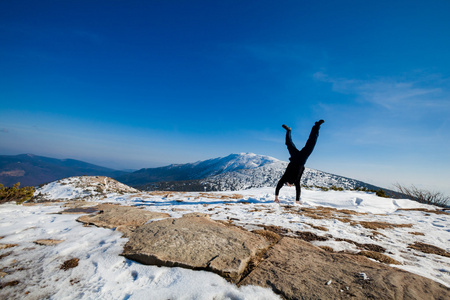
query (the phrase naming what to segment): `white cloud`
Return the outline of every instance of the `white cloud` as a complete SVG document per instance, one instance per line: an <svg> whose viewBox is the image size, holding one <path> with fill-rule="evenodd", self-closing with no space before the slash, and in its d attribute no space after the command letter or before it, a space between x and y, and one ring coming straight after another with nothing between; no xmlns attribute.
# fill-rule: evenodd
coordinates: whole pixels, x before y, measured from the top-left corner
<svg viewBox="0 0 450 300"><path fill-rule="evenodd" d="M417 109L418 113L422 109L441 109L450 110L450 92L443 87L439 86L449 80L436 80L436 86L429 82L428 76L418 80L406 80L394 78L379 78L371 80L365 80L342 78L333 78L322 72L318 72L313 75L314 80L330 83L332 84L332 90L338 93L345 94L355 95L359 101L363 101L375 104L390 110L405 109Z"/></svg>

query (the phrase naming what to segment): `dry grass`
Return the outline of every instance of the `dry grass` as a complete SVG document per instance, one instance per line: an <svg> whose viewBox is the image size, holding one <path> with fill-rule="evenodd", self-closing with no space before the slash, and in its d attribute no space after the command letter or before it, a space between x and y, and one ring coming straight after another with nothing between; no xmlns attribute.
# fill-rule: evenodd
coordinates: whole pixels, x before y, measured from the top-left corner
<svg viewBox="0 0 450 300"><path fill-rule="evenodd" d="M68 260L63 263L60 268L61 269L66 271L66 270L77 267L78 265L79 260L78 258L74 258L69 260Z"/></svg>
<svg viewBox="0 0 450 300"><path fill-rule="evenodd" d="M0 256L0 260L12 254L14 252L10 251L1 255Z"/></svg>
<svg viewBox="0 0 450 300"><path fill-rule="evenodd" d="M357 221L353 221L349 223L353 226L358 224L367 229L376 230L380 229L395 228L395 227L400 228L410 228L414 225L412 224L394 224L385 222L381 222Z"/></svg>
<svg viewBox="0 0 450 300"><path fill-rule="evenodd" d="M273 244L277 243L281 238L281 236L276 233L272 231L266 230L254 230L253 233L260 235L267 239L267 240Z"/></svg>
<svg viewBox="0 0 450 300"><path fill-rule="evenodd" d="M56 245L63 242L64 240L47 239L40 239L42 240L37 240L33 242L36 244L46 246Z"/></svg>
<svg viewBox="0 0 450 300"><path fill-rule="evenodd" d="M320 236L314 233L305 231L297 231L295 232L297 236L297 237L301 239L309 242L312 241L325 241L329 239L328 237Z"/></svg>
<svg viewBox="0 0 450 300"><path fill-rule="evenodd" d="M450 257L450 253L445 250L435 246L424 243L418 242L413 243L415 244L411 244L407 247L409 248L417 250L423 252L423 253L434 254L446 257Z"/></svg>
<svg viewBox="0 0 450 300"><path fill-rule="evenodd" d="M221 195L220 199L235 199L235 200L239 199L243 199L243 196L239 194L233 194L231 195ZM216 198L215 196L214 198Z"/></svg>
<svg viewBox="0 0 450 300"><path fill-rule="evenodd" d="M376 252L381 252L379 253L385 252L385 248L375 244L363 244L353 241L349 239L339 238L335 238L336 241L345 241L345 242L353 244L358 247L358 248Z"/></svg>
<svg viewBox="0 0 450 300"><path fill-rule="evenodd" d="M326 246L320 246L318 247L328 252L334 252L334 249L332 247Z"/></svg>
<svg viewBox="0 0 450 300"><path fill-rule="evenodd" d="M18 246L18 244L0 244L0 249L6 249Z"/></svg>
<svg viewBox="0 0 450 300"><path fill-rule="evenodd" d="M290 233L292 233L293 232L289 229L278 226L270 225L264 225L262 226L266 229L265 230L271 231L281 236L285 236Z"/></svg>
<svg viewBox="0 0 450 300"><path fill-rule="evenodd" d="M231 220L214 220L217 222L222 224L226 226L234 226L233 221Z"/></svg>
<svg viewBox="0 0 450 300"><path fill-rule="evenodd" d="M397 211L419 211L428 213L441 214L446 214L446 215L450 214L450 212L449 212L442 210L433 210L422 208L399 208L401 209L397 209Z"/></svg>
<svg viewBox="0 0 450 300"><path fill-rule="evenodd" d="M366 257L374 259L380 262L388 264L392 264L401 265L401 263L394 259L384 254L378 252L368 251L362 251L357 254L361 255L366 256Z"/></svg>
<svg viewBox="0 0 450 300"><path fill-rule="evenodd" d="M367 215L367 213L362 213L350 210L344 209L339 209L328 207L303 207L299 210L295 209L295 206L285 206L286 213L290 213L297 214L315 219L336 219L341 220L344 222L349 222L349 216L356 215L356 216L363 215Z"/></svg>
<svg viewBox="0 0 450 300"><path fill-rule="evenodd" d="M1 285L0 284L0 289L4 289L2 288L10 286L15 286L19 284L21 282L17 280L13 280L15 281L12 281L5 283Z"/></svg>
<svg viewBox="0 0 450 300"><path fill-rule="evenodd" d="M336 219L344 223L350 223L353 221L351 219L347 218L338 218Z"/></svg>
<svg viewBox="0 0 450 300"><path fill-rule="evenodd" d="M425 234L421 232L409 232L409 234L421 236L425 236Z"/></svg>
<svg viewBox="0 0 450 300"><path fill-rule="evenodd" d="M164 196L171 195L171 194L165 191L151 191L153 192L149 192L148 194L154 196Z"/></svg>
<svg viewBox="0 0 450 300"><path fill-rule="evenodd" d="M303 223L315 229L323 231L329 231L328 228L321 226L314 225L309 223Z"/></svg>

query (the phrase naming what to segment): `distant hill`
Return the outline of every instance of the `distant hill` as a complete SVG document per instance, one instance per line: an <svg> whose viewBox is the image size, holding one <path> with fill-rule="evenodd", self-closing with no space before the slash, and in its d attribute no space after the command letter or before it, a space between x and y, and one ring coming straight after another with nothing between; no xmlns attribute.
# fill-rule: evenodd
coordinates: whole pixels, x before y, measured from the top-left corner
<svg viewBox="0 0 450 300"><path fill-rule="evenodd" d="M269 186L270 187L275 187L285 170L288 163L268 156L258 155L251 153L241 153L219 158L211 159L194 163L171 165L165 167L141 169L135 172L116 177L115 179L125 184L145 190L201 191L205 190L212 191L237 190ZM301 183L304 185L329 187L334 186L348 189L357 188L357 187L378 190L381 188L379 187L353 179L312 169L306 168Z"/></svg>
<svg viewBox="0 0 450 300"><path fill-rule="evenodd" d="M51 158L29 154L22 154L13 156L5 155L0 155L0 182L5 186L11 186L19 181L22 186L35 186L64 178L73 176L86 175L116 177L126 172L119 171L72 159L59 159Z"/></svg>

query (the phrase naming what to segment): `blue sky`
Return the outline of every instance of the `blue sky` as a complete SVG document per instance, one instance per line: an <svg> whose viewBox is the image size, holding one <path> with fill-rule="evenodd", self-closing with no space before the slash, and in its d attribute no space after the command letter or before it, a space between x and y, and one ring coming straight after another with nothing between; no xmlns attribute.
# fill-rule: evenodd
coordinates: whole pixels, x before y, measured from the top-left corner
<svg viewBox="0 0 450 300"><path fill-rule="evenodd" d="M299 147L303 145L315 120L324 119L317 147L307 163L309 167L389 187L398 182L450 193L450 38L450 1L445 1L102 1L18 1L0 1L0 154L30 153L59 158L74 158L117 169L150 167L191 162L243 152L252 152L288 161L284 140L283 122L292 127L294 141Z"/></svg>

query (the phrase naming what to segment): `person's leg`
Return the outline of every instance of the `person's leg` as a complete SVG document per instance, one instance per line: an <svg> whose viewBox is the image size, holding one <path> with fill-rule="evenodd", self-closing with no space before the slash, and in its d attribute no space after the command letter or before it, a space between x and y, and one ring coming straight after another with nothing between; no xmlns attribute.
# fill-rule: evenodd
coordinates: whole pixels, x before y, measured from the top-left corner
<svg viewBox="0 0 450 300"><path fill-rule="evenodd" d="M279 181L276 187L275 192L275 198L274 202L279 203L279 199L278 198L279 192L282 187L286 181L285 182L285 178L283 175L282 177Z"/></svg>
<svg viewBox="0 0 450 300"><path fill-rule="evenodd" d="M319 133L320 126L323 122L323 120L316 122L316 123L312 128L308 139L305 145L301 151L300 151L304 158L305 162L312 152L313 151L316 144Z"/></svg>
<svg viewBox="0 0 450 300"><path fill-rule="evenodd" d="M291 130L286 130L286 137L285 142L291 157L292 157L297 153L299 152L292 140L291 134Z"/></svg>
<svg viewBox="0 0 450 300"><path fill-rule="evenodd" d="M294 183L294 184L296 188L296 202L298 203L302 203L300 202L301 192L301 182L300 184L301 178L305 169L305 168L303 165L299 171L299 175L297 179Z"/></svg>
<svg viewBox="0 0 450 300"><path fill-rule="evenodd" d="M296 190L296 203L300 203L301 190L301 186L299 181L294 183Z"/></svg>

